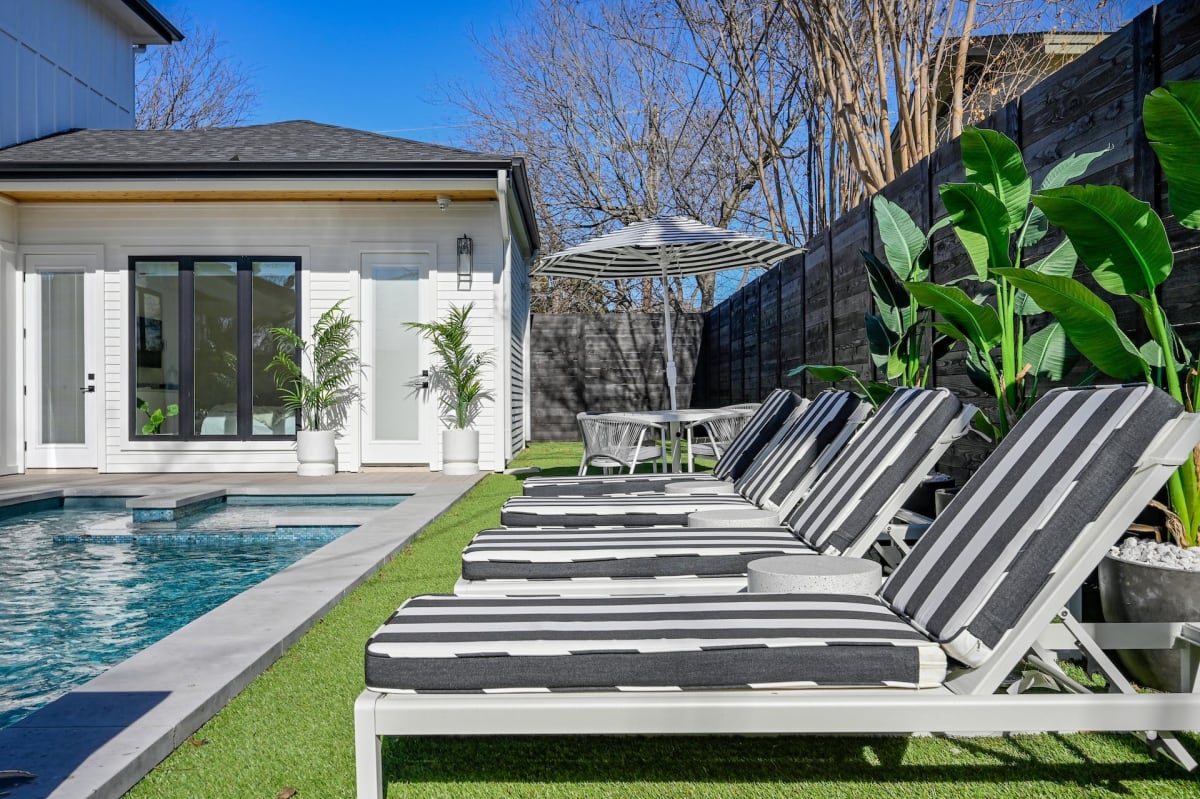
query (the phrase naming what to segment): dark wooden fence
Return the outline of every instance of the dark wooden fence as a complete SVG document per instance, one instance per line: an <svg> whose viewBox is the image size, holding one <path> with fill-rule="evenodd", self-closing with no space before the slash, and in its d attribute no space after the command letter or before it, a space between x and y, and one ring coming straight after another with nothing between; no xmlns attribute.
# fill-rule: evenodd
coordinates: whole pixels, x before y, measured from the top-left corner
<svg viewBox="0 0 1200 799"><path fill-rule="evenodd" d="M668 408L664 363L664 320L661 313L574 315L533 314L531 321L530 350L531 376L531 439L537 441L579 440L574 416L580 411L620 411ZM677 314L672 318L678 374L677 398L680 407L689 407L704 318L702 314Z"/></svg>
<svg viewBox="0 0 1200 799"><path fill-rule="evenodd" d="M706 314L694 395L697 407L758 400L777 385L789 386L810 396L828 385L811 378L787 377L787 372L800 364L837 364L853 368L864 378L874 377L863 325L872 302L860 251L882 252L869 202L842 217L806 244L807 252L772 269ZM1063 156L1112 147L1080 182L1121 185L1166 215L1165 185L1142 131L1141 107L1144 96L1166 81L1200 78L1200 4L1192 0L1170 0L1144 12L1131 23L997 113L980 126L1002 131L1021 146L1035 186ZM882 194L903 206L925 230L945 213L936 187L963 177L957 140L946 144L888 186ZM1191 346L1200 345L1200 236L1167 219L1167 230L1177 254L1175 270L1163 295L1170 319L1182 325ZM943 229L933 241L933 278L940 282L968 274L971 267L952 231ZM992 410L961 369L962 352L956 352L936 364L936 383ZM960 475L973 469L987 448L972 436L972 441L955 447L942 466ZM1123 325L1142 341L1139 318L1132 303L1114 302ZM1053 235L1042 246L1043 253L1056 240Z"/></svg>

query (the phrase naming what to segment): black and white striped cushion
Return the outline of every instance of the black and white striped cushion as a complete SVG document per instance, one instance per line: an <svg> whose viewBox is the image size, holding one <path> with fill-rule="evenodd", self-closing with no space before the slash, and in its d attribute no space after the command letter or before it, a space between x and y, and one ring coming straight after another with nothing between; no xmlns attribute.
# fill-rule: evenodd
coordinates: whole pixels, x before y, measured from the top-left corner
<svg viewBox="0 0 1200 799"><path fill-rule="evenodd" d="M479 532L463 552L462 575L467 580L504 579L572 579L588 577L649 578L672 576L746 576L749 561L775 555L800 555L816 553L784 528L687 529L614 527L562 530L539 528L494 528Z"/></svg>
<svg viewBox="0 0 1200 799"><path fill-rule="evenodd" d="M787 510L808 491L816 477L813 467L829 445L843 432L853 416L862 406L862 402L848 391L828 390L821 393L804 412L792 422L784 426L735 483L737 492L755 504L773 510Z"/></svg>
<svg viewBox="0 0 1200 799"><path fill-rule="evenodd" d="M682 481L718 481L712 473L682 473L619 475L596 475L528 478L523 485L523 495L545 498L564 496L587 497L605 497L644 494L663 494L667 484Z"/></svg>
<svg viewBox="0 0 1200 799"><path fill-rule="evenodd" d="M746 470L761 450L790 418L793 412L803 408L808 401L785 389L775 389L756 411L746 425L733 440L711 474L689 474L686 479L707 479L735 480ZM682 479L678 474L662 475L624 475L544 476L527 478L523 483L523 493L527 496L596 496L661 492L664 484Z"/></svg>
<svg viewBox="0 0 1200 799"><path fill-rule="evenodd" d="M507 526L556 526L573 527L603 525L686 525L688 514L697 510L715 510L741 507L752 508L761 505L771 510L788 509L808 489L814 479L813 468L824 451L844 430L861 406L859 399L845 391L827 391L777 433L734 487L742 494L712 497L647 494L604 497L513 497L501 509L502 523Z"/></svg>
<svg viewBox="0 0 1200 799"><path fill-rule="evenodd" d="M754 505L739 495L657 495L583 498L565 497L513 497L506 501L501 510L501 523L506 526L519 527L562 527L686 525L691 513L704 510L752 509Z"/></svg>
<svg viewBox="0 0 1200 799"><path fill-rule="evenodd" d="M731 442L712 471L715 478L735 480L742 475L762 449L766 445L799 405L806 402L789 389L778 388L772 391L755 412L748 423Z"/></svg>
<svg viewBox="0 0 1200 799"><path fill-rule="evenodd" d="M825 472L809 494L787 517L786 522L803 541L824 554L841 554L865 536L877 536L906 499L901 489L935 448L945 449L948 445L947 432L961 416L964 406L949 390L942 389L899 388L862 427Z"/></svg>
<svg viewBox="0 0 1200 799"><path fill-rule="evenodd" d="M1056 390L1048 393L1023 417L886 582L881 593L890 606L943 644L949 655L971 666L981 665L1027 609L1055 571L1064 553L1084 530L1092 524L1131 475L1135 464L1165 424L1183 412L1178 403L1151 385ZM1141 509L1129 507L1123 529ZM1098 565L1104 548L1098 547L1095 556Z"/></svg>
<svg viewBox="0 0 1200 799"><path fill-rule="evenodd" d="M824 685L926 687L941 683L946 671L945 653L872 596L741 594L715 597L515 598L482 599L447 596L419 596L408 601L366 642L366 685L375 691L483 692L487 691L765 689Z"/></svg>

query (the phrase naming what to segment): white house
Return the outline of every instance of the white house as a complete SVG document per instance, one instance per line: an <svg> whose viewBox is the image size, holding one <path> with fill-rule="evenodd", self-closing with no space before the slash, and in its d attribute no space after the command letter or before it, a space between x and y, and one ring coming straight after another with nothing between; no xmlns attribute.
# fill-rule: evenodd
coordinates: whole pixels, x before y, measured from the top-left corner
<svg viewBox="0 0 1200 799"><path fill-rule="evenodd" d="M523 161L303 121L200 131L71 130L0 148L0 474L42 468L87 468L103 472L284 471L295 469L295 416L286 412L265 366L275 351L264 331L284 324L305 335L318 315L338 301L361 323L362 399L338 438L339 470L396 464L441 467L436 397L420 384L431 365L429 349L402 322L439 319L451 306L473 302L471 342L495 355L485 385L491 395L478 419L481 469L500 469L524 443L527 432L525 375L529 266L538 244ZM180 407L154 434L142 432L147 419L146 411ZM98 4L136 10L150 8L139 0L115 0ZM459 259L460 245L469 246L470 259Z"/></svg>

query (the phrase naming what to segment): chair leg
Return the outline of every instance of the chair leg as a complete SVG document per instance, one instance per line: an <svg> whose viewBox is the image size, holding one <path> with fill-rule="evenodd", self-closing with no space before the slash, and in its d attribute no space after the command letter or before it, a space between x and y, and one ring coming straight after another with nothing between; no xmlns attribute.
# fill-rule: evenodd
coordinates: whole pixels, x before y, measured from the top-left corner
<svg viewBox="0 0 1200 799"><path fill-rule="evenodd" d="M357 699L354 706L355 726L355 746L357 799L383 799L381 748L381 741L375 730L375 705L380 696L365 690Z"/></svg>

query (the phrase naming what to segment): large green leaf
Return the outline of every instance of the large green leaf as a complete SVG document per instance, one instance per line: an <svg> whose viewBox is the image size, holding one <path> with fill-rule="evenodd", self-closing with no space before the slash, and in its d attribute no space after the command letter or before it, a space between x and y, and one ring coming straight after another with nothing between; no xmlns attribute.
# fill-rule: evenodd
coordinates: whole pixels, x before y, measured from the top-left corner
<svg viewBox="0 0 1200 799"><path fill-rule="evenodd" d="M1115 186L1067 186L1035 195L1033 202L1046 213L1051 222L1065 231L1082 261L1092 272L1100 286L1113 294L1126 295L1149 292L1169 276L1173 263L1173 255L1162 221L1148 204L1138 200L1122 188Z"/></svg>
<svg viewBox="0 0 1200 799"><path fill-rule="evenodd" d="M992 306L975 304L966 293L956 287L927 283L905 283L906 287L921 306L930 308L942 316L945 321L961 331L966 340L985 354L1000 342L1002 330L998 316Z"/></svg>
<svg viewBox="0 0 1200 799"><path fill-rule="evenodd" d="M1122 331L1110 306L1078 281L1071 278L1037 273L1029 270L1007 269L1000 273L1011 283L1031 295L1037 303L1055 316L1076 349L1106 374L1121 379L1143 378L1146 373L1146 365L1137 348Z"/></svg>
<svg viewBox="0 0 1200 799"><path fill-rule="evenodd" d="M1030 365L1033 373L1046 376L1055 381L1062 381L1078 360L1079 354L1060 323L1054 322L1031 336L1025 341L1024 348L1025 359Z"/></svg>
<svg viewBox="0 0 1200 799"><path fill-rule="evenodd" d="M872 202L876 221L884 248L884 254L887 261L901 280L910 280L913 269L927 248L927 238L905 209L880 195L876 195Z"/></svg>
<svg viewBox="0 0 1200 799"><path fill-rule="evenodd" d="M954 231L967 252L980 280L988 280L989 268L1010 266L1009 248L1009 232L1007 224L1007 210L1000 200L980 185L971 183L963 184L947 183L939 187L940 194L953 222Z"/></svg>
<svg viewBox="0 0 1200 799"><path fill-rule="evenodd" d="M1059 161L1045 176L1040 186L1040 190L1057 188L1073 181L1085 173L1094 161L1114 149L1110 145L1103 150L1080 154L1073 154ZM1031 246L1042 240L1048 231L1048 221L1040 208L1034 207L1030 211L1024 234L1021 241L1021 247Z"/></svg>
<svg viewBox="0 0 1200 799"><path fill-rule="evenodd" d="M837 382L844 379L857 378L857 372L847 367L831 365L802 365L789 371L787 376L795 376L807 371L815 378L829 382Z"/></svg>
<svg viewBox="0 0 1200 799"><path fill-rule="evenodd" d="M911 299L902 282L888 265L879 260L873 253L862 251L868 275L869 285L882 321L893 333L900 335L915 322L915 311L912 307Z"/></svg>
<svg viewBox="0 0 1200 799"><path fill-rule="evenodd" d="M1069 239L1064 239L1054 250L1041 260L1031 265L1027 268L1038 273L1069 277L1074 271L1078 258ZM1017 314L1030 316L1042 313L1043 309L1024 291L1017 291L1014 302L1014 309Z"/></svg>
<svg viewBox="0 0 1200 799"><path fill-rule="evenodd" d="M1144 100L1143 113L1146 134L1168 181L1168 198L1172 211L1182 225L1192 228L1200 228L1200 81L1169 83L1152 91Z"/></svg>
<svg viewBox="0 0 1200 799"><path fill-rule="evenodd" d="M865 315L865 326L869 349L873 363L877 368L886 369L892 348L898 339L887 327L882 319L876 315Z"/></svg>
<svg viewBox="0 0 1200 799"><path fill-rule="evenodd" d="M968 182L981 184L1000 201L1006 210L1004 221L1006 235L1018 231L1024 222L1030 198L1032 184L1017 145L1010 139L997 131L968 127L963 130L960 140L962 157Z"/></svg>

